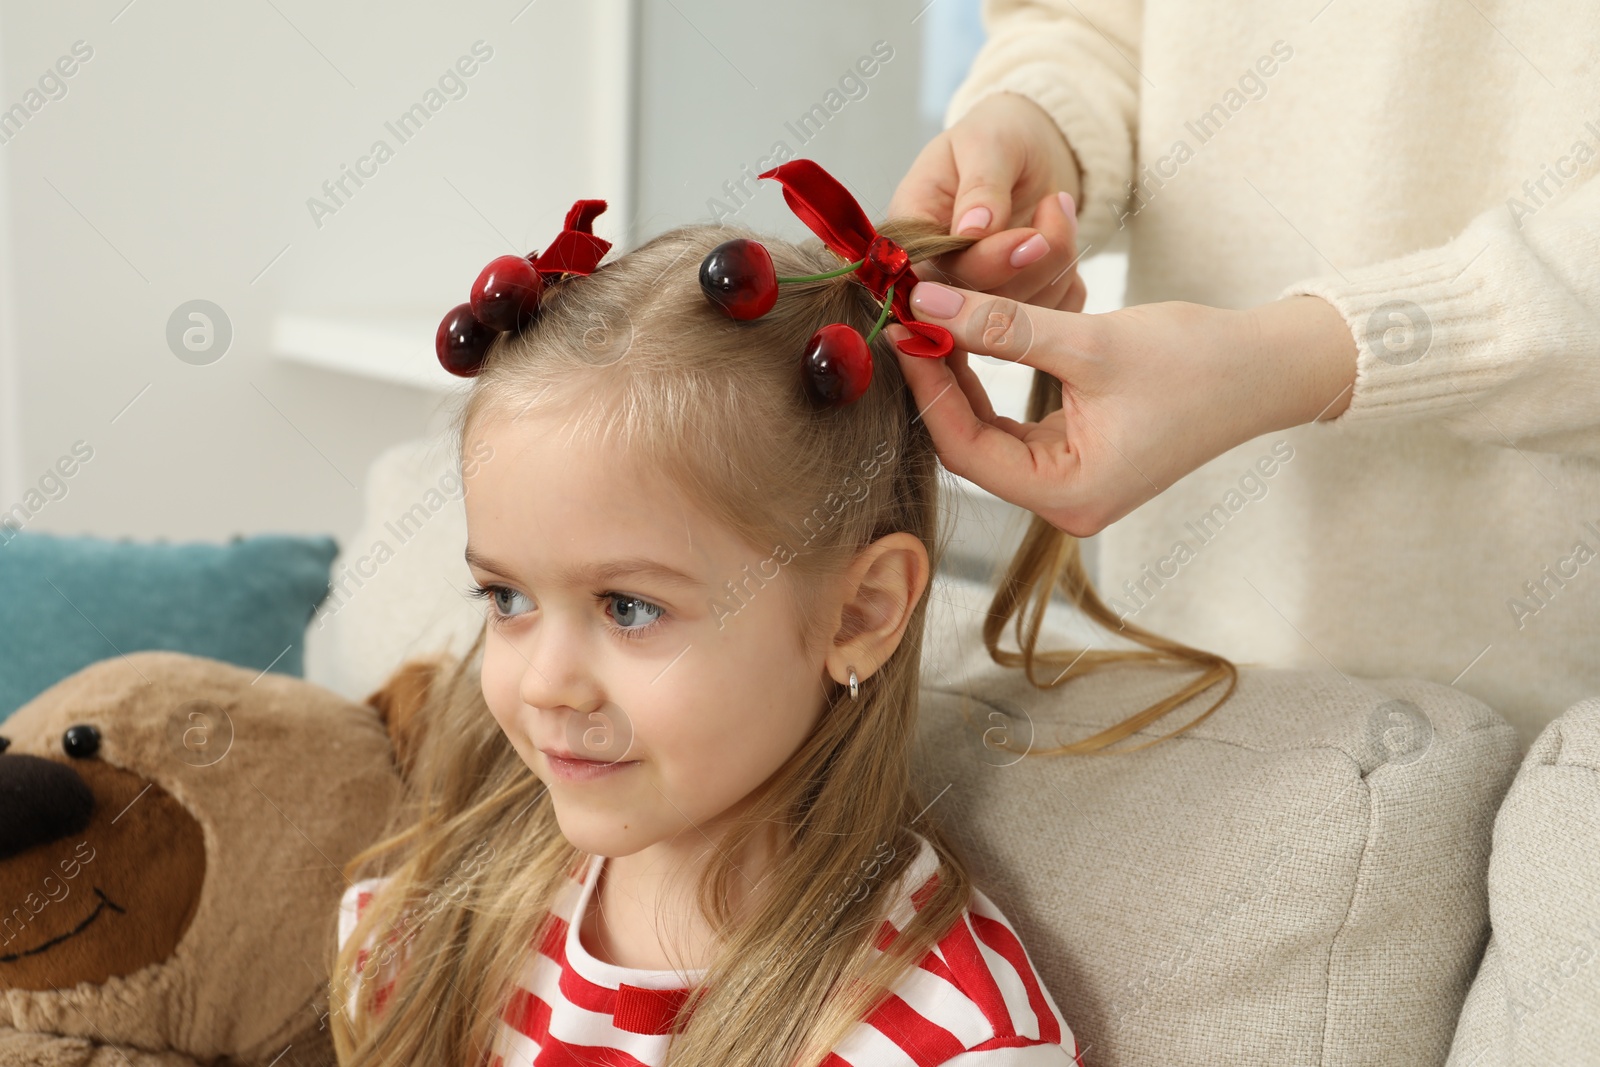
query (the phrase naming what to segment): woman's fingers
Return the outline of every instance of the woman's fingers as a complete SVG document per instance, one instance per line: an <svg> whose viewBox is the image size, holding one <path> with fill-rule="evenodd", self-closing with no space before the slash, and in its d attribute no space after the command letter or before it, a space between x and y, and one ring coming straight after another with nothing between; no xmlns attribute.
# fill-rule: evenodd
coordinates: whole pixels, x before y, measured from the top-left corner
<svg viewBox="0 0 1600 1067"><path fill-rule="evenodd" d="M1055 219L1055 208L1060 208L1060 216L1068 231L1061 257L1053 257L1049 262L1052 270L1058 259L1065 261L1060 269L1031 294L1024 296L1008 291L999 291L996 295L1012 296L1041 306L1073 311L1082 311L1082 300L1072 307L1067 304L1074 285L1083 291L1083 283L1077 267L1085 252L1077 247L1077 227L1076 207L1070 195L1063 192L1041 199L1035 210L1034 221L1035 226L1047 225Z"/></svg>
<svg viewBox="0 0 1600 1067"><path fill-rule="evenodd" d="M997 414L979 376L971 369L966 352L958 349L942 360L949 368L975 417L1020 439L1036 424L1020 422L1007 416ZM903 340L909 336L909 331L896 323L887 327L886 332L893 341ZM912 359L922 358L902 356L902 363Z"/></svg>
<svg viewBox="0 0 1600 1067"><path fill-rule="evenodd" d="M945 358L959 385L978 418L993 424L997 417L988 394L977 375L968 364L966 351L956 350Z"/></svg>
<svg viewBox="0 0 1600 1067"><path fill-rule="evenodd" d="M1080 274L1074 269L1066 291L1054 306L1059 310L1074 313L1081 313L1086 303L1086 284Z"/></svg>
<svg viewBox="0 0 1600 1067"><path fill-rule="evenodd" d="M994 425L980 416L960 382L949 358L930 358L911 356L896 352L903 374L915 400L919 415L927 426L943 464L948 470L995 492L989 483L995 473L1013 471L1031 462L1027 446L1009 431Z"/></svg>
<svg viewBox="0 0 1600 1067"><path fill-rule="evenodd" d="M1012 227L1012 198L1026 160L1024 153L1017 150L1014 144L1003 143L990 128L975 123L961 123L949 130L952 155L957 160L959 182L952 209L950 233L954 235L986 236Z"/></svg>
<svg viewBox="0 0 1600 1067"><path fill-rule="evenodd" d="M909 365L913 373L920 373L928 362L937 362L947 368L975 417L983 422L996 423L1003 417L996 415L990 399L981 381L967 363L967 353L958 349L948 356L936 361L931 361L924 357L910 357L898 352L903 368ZM897 343L910 337L910 331L896 322L887 326L885 332L891 341ZM940 388L949 384L948 379L940 378ZM927 381L930 377L924 373L918 380Z"/></svg>
<svg viewBox="0 0 1600 1067"><path fill-rule="evenodd" d="M948 136L941 135L925 145L898 186L888 206L888 218L918 216L934 220L942 225L948 225L959 181L956 162Z"/></svg>
<svg viewBox="0 0 1600 1067"><path fill-rule="evenodd" d="M1078 315L1022 303L1016 300L925 281L914 286L909 301L918 320L943 326L953 334L955 348L971 353L996 357L1042 370L1062 380L1077 383L1079 376L1094 369L1085 354L1095 316Z"/></svg>
<svg viewBox="0 0 1600 1067"><path fill-rule="evenodd" d="M1077 222L1075 205L1069 194L1061 192L1041 199L1035 207L1032 225L1051 235L1052 254L1040 260L1034 267L1020 273L1011 282L986 291L998 296L1006 296L1045 307L1058 308L1078 274L1077 266L1083 254L1077 247Z"/></svg>
<svg viewBox="0 0 1600 1067"><path fill-rule="evenodd" d="M980 417L957 379L957 367L949 358L925 358L896 353L905 378L944 468L1015 505L1036 512L1050 521L1061 512L1082 476L1082 458L1069 441L1062 412L1055 412L1044 423L1023 423L995 414L990 421Z"/></svg>
<svg viewBox="0 0 1600 1067"><path fill-rule="evenodd" d="M1036 179L1023 180L1027 154L1005 144L985 124L975 121L947 131L926 144L897 188L889 205L889 217L916 216L933 219L955 232L979 238L971 247L914 268L919 277L943 280L961 287L1054 306L1064 291L1077 258L1075 205L1066 193L1051 193L1030 204L1036 193L1028 193L1022 186L1038 184ZM1031 226L1012 225L1027 218Z"/></svg>
<svg viewBox="0 0 1600 1067"><path fill-rule="evenodd" d="M936 265L944 280L964 288L1036 303L1038 295L1052 285L1063 282L1074 267L1078 255L1075 249L1076 220L1067 207L1071 199L1054 194L1041 199L1033 212L1032 226L1004 230L983 238L962 251L939 257Z"/></svg>

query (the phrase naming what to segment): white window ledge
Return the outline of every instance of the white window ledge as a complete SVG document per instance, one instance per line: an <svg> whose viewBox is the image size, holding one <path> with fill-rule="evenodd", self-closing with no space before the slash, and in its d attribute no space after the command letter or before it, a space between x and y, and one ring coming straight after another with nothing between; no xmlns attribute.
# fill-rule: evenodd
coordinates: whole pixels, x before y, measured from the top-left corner
<svg viewBox="0 0 1600 1067"><path fill-rule="evenodd" d="M274 318L269 350L278 359L330 371L438 392L450 392L462 382L441 368L434 350L434 339L439 320L414 317L365 318L284 314Z"/></svg>

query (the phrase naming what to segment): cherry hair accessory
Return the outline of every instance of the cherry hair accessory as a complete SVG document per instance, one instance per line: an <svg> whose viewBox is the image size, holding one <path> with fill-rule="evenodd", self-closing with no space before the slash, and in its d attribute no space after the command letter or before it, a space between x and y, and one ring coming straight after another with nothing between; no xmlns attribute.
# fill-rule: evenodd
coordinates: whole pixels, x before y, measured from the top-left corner
<svg viewBox="0 0 1600 1067"><path fill-rule="evenodd" d="M536 318L545 288L573 275L592 274L612 244L592 233L593 220L608 206L604 200L578 200L569 210L562 230L542 254L530 253L525 257L510 255L497 257L484 268L471 289L469 302L455 306L442 320L436 333L436 353L443 368L460 377L474 377L481 369L487 350L497 334L523 328Z"/></svg>
<svg viewBox="0 0 1600 1067"><path fill-rule="evenodd" d="M706 299L730 318L746 321L765 315L776 303L778 284L815 281L852 274L882 303L881 316L866 339L852 326L837 322L820 328L810 339L803 356L804 379L809 395L822 406L843 406L861 398L871 381L872 363L869 346L892 314L912 335L896 345L900 351L913 356L938 359L953 351L953 337L945 328L915 320L908 296L917 279L904 248L876 231L850 192L814 161L798 158L758 175L779 181L789 208L837 255L849 262L841 269L805 276L777 277L768 250L756 240L738 239L722 243L704 258L699 281Z"/></svg>

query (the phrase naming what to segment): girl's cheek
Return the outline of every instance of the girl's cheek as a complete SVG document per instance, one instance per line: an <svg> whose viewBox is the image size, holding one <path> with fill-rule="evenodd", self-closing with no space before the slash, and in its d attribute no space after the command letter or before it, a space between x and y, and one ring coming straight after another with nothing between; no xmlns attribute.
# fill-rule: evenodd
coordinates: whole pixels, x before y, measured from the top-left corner
<svg viewBox="0 0 1600 1067"><path fill-rule="evenodd" d="M511 711L518 702L518 679L511 665L504 662L505 656L493 650L486 650L481 671L481 688L486 704L497 722L504 728L511 716Z"/></svg>
<svg viewBox="0 0 1600 1067"><path fill-rule="evenodd" d="M688 692L657 692L647 704L635 703L629 707L633 713L629 724L635 745L684 765L715 765L730 752L736 751L749 724L726 712L725 700L737 703L737 697L691 686Z"/></svg>

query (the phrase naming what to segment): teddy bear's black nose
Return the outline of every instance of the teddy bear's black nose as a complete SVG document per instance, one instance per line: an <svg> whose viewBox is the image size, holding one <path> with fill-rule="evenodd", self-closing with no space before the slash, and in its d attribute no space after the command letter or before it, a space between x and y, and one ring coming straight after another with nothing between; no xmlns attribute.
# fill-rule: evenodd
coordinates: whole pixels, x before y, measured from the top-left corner
<svg viewBox="0 0 1600 1067"><path fill-rule="evenodd" d="M89 787L71 766L31 754L0 754L0 860L80 831L88 825L94 809L94 797Z"/></svg>

